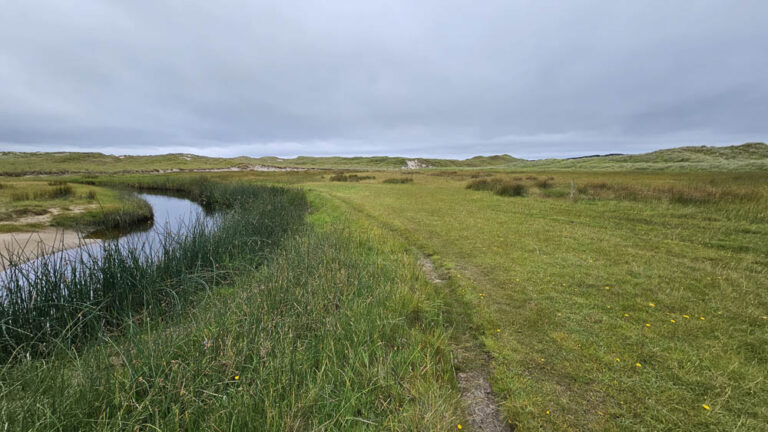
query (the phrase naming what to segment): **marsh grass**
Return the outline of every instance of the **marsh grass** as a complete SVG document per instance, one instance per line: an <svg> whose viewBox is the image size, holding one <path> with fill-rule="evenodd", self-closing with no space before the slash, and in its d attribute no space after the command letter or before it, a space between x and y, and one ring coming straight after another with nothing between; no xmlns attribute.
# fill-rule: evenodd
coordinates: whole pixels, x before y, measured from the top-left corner
<svg viewBox="0 0 768 432"><path fill-rule="evenodd" d="M363 176L355 174L347 174L339 173L329 177L329 181L340 182L359 182L359 181L375 179L375 176L369 176L363 175Z"/></svg>
<svg viewBox="0 0 768 432"><path fill-rule="evenodd" d="M119 334L100 332L97 341L78 353L59 348L49 359L26 361L0 369L0 422L12 430L44 431L145 429L150 430L255 430L278 431L321 430L455 430L463 418L455 386L449 326L444 310L445 292L427 283L407 248L374 229L330 228L341 220L320 208L315 221L335 221L304 226L290 232L269 252L258 243L248 243L248 253L240 263L251 270L217 273L227 281L220 289L208 291L198 283L191 297L197 307L183 308L176 314L155 314L159 299L147 304L154 308L133 313ZM247 212L263 224L282 230L285 222L267 217L281 214ZM163 297L173 306L181 281L171 278ZM268 205L303 205L303 195L290 192L283 204L273 201ZM242 225L243 219L231 218L232 225Z"/></svg>
<svg viewBox="0 0 768 432"><path fill-rule="evenodd" d="M257 266L282 237L301 221L306 210L306 202L300 192L272 187L187 183L171 185L185 190L210 207L223 212L219 226L215 230L201 222L189 226L184 233L168 233L157 247L158 255L148 256L144 245L121 246L105 242L97 253L83 252L73 258L43 259L28 264L12 266L3 276L0 309L0 358L10 362L15 358L44 356L61 347L81 347L95 336L117 330L136 313L157 317L179 310L195 292L208 290L226 280L229 273L236 272L247 258L247 267ZM126 215L114 215L118 220Z"/></svg>
<svg viewBox="0 0 768 432"><path fill-rule="evenodd" d="M525 196L528 192L528 186L519 181L511 181L507 179L496 177L488 179L482 178L470 181L466 186L466 189L478 191L490 191L499 196L516 197Z"/></svg>
<svg viewBox="0 0 768 432"><path fill-rule="evenodd" d="M389 178L382 181L382 183L389 184L404 184L413 183L414 179L411 177L403 177L401 178Z"/></svg>

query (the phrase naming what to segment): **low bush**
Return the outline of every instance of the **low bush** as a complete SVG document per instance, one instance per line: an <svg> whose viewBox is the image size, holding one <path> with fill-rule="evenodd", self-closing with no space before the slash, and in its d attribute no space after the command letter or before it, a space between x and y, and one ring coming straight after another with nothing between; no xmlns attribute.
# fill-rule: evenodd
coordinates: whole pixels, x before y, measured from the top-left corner
<svg viewBox="0 0 768 432"><path fill-rule="evenodd" d="M413 178L407 177L405 178L392 178L386 179L381 183L390 184L400 184L413 183Z"/></svg>
<svg viewBox="0 0 768 432"><path fill-rule="evenodd" d="M358 182L364 180L376 179L374 176L362 176L355 174L351 174L347 175L341 173L333 175L329 179L330 181L343 182Z"/></svg>
<svg viewBox="0 0 768 432"><path fill-rule="evenodd" d="M517 182L510 182L507 181L500 183L494 191L495 194L500 196L517 197L526 195L528 190L527 186L521 183Z"/></svg>

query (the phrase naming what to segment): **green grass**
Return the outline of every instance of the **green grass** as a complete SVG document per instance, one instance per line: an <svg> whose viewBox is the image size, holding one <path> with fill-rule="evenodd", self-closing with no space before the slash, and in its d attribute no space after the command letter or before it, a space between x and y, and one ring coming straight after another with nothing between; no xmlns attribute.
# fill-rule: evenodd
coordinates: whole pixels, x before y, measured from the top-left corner
<svg viewBox="0 0 768 432"><path fill-rule="evenodd" d="M59 348L46 360L28 361L0 368L0 422L12 430L121 430L132 428L155 430L453 430L463 419L455 385L448 329L451 319L444 314L445 293L426 282L409 247L373 226L345 222L344 212L332 202L315 195L311 222L284 239L273 252L263 256L264 264L258 267L258 250L253 250L251 268L234 273L229 282L215 290L201 290L189 300L198 304L171 315L136 314L118 334L100 334L100 340L77 352ZM273 218L255 218L263 223L280 223Z"/></svg>
<svg viewBox="0 0 768 432"><path fill-rule="evenodd" d="M725 174L553 173L496 175L530 185L530 196L509 198L466 188L470 175L418 176L413 188L395 189L391 185L313 183L306 186L362 213L376 223L387 226L435 258L448 271L474 306L484 345L491 357L492 384L501 402L504 415L523 430L757 430L768 428L768 248L768 179L762 172ZM570 181L578 186L607 183L606 192L587 186L586 193L569 198ZM534 182L553 177L543 189Z"/></svg>
<svg viewBox="0 0 768 432"><path fill-rule="evenodd" d="M20 267L11 266L3 282L3 300L0 304L0 325L2 329L0 340L0 360L11 361L19 357L45 355L58 346L78 347L97 334L119 328L135 314L164 314L183 306L187 298L201 290L208 290L227 279L227 274L244 265L248 268L258 265L277 242L302 220L307 205L298 191L263 186L226 185L214 183L170 183L184 189L198 201L224 213L216 229L212 229L200 221L186 228L186 232L169 234L157 246L158 258L154 257L140 245L102 244L97 254L85 250L72 260L42 260Z"/></svg>
<svg viewBox="0 0 768 432"><path fill-rule="evenodd" d="M314 157L300 156L289 160L270 156L257 157L216 158L185 154L171 154L151 156L117 156L98 153L73 153L69 152L39 153L0 152L0 175L17 176L29 174L148 173L176 170L217 170L234 168L247 170L254 166L293 167L308 169L391 170L401 170L414 160L419 167L438 170L493 169L526 171L545 170L554 171L590 170L615 171L624 170L647 171L752 171L768 169L768 145L761 143L749 143L726 147L682 147L635 155L595 156L571 159L524 160L509 155L477 156L463 160L428 158L414 158L379 156L361 157Z"/></svg>
<svg viewBox="0 0 768 432"><path fill-rule="evenodd" d="M23 232L34 231L49 226L77 229L86 232L99 230L126 229L152 220L152 211L147 203L127 193L94 185L70 183L62 179L48 181L25 179L14 179L3 183L4 187L0 188L0 228L4 232ZM33 222L28 220L33 216Z"/></svg>

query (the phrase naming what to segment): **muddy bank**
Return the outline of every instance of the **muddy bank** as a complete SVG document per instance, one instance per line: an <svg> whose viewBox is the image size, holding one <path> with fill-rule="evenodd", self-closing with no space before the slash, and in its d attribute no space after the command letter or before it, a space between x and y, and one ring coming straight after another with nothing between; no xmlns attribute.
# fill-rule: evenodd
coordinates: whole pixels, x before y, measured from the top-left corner
<svg viewBox="0 0 768 432"><path fill-rule="evenodd" d="M31 260L40 256L51 253L73 248L82 245L98 241L94 239L84 239L76 231L59 228L47 228L36 232L27 232L5 233L0 234L0 271L5 270L8 263L8 257L11 257L13 261L18 263Z"/></svg>

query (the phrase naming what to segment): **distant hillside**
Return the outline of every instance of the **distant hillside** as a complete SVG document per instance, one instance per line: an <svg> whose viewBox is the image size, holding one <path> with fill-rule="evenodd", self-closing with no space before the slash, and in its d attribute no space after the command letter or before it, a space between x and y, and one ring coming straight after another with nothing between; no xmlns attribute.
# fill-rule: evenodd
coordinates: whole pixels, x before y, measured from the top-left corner
<svg viewBox="0 0 768 432"><path fill-rule="evenodd" d="M524 168L551 169L619 170L629 169L634 170L768 170L768 145L761 143L747 143L745 144L722 147L683 147L660 150L644 154L628 155L612 155L567 159L550 159L511 164L511 167Z"/></svg>
<svg viewBox="0 0 768 432"><path fill-rule="evenodd" d="M245 157L229 158L220 158L200 156L189 154L171 154L151 156L116 156L99 153L59 152L46 153L40 152L0 152L0 175L14 176L36 174L148 172L222 170L233 169L305 168L336 169L400 169L405 167L422 168L501 167L520 160L507 155L489 156L479 156L464 160L395 157L384 156L364 157L313 157L301 156L290 160L271 156L258 158Z"/></svg>
<svg viewBox="0 0 768 432"><path fill-rule="evenodd" d="M477 168L527 170L762 170L768 171L768 145L761 143L748 143L726 147L684 147L655 151L647 154L589 156L565 159L549 159L532 161L516 158L509 155L479 156L463 160L426 158L414 158L379 156L369 157L312 157L302 156L290 159L271 157L252 158L248 157L224 158L207 157L188 154L171 154L152 156L118 156L95 153L57 152L53 153L31 152L0 152L0 175L14 176L36 174L98 173L235 170L292 168L343 169L372 169Z"/></svg>

